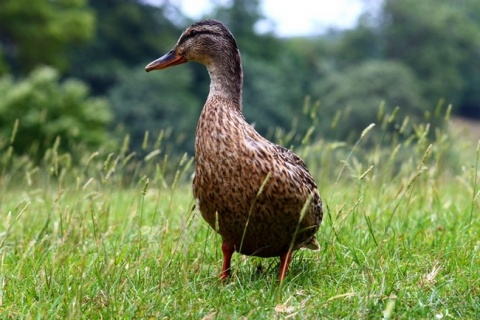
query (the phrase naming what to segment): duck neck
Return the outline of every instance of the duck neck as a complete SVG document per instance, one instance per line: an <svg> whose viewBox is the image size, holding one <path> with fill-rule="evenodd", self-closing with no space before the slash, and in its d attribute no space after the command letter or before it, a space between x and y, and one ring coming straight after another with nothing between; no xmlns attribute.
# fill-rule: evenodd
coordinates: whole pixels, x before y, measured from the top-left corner
<svg viewBox="0 0 480 320"><path fill-rule="evenodd" d="M206 66L211 79L210 90L208 100L221 98L233 102L226 105L226 107L233 107L239 110L242 108L242 97L243 75L240 56L238 51L231 55L226 55L225 59L216 59L211 63Z"/></svg>

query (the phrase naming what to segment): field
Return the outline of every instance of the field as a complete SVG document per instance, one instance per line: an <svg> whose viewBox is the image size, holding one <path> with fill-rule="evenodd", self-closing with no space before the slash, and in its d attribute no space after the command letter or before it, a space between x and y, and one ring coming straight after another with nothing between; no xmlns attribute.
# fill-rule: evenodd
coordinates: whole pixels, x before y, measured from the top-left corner
<svg viewBox="0 0 480 320"><path fill-rule="evenodd" d="M194 209L190 183L193 171L193 159L187 156L177 159L156 150L142 157L133 155L126 146L114 151L85 152L79 157L58 153L54 145L37 165L29 157L13 155L11 148L0 156L0 212L3 218L0 228L0 313L2 319L111 319L226 319L230 318L261 319L369 318L402 319L422 318L435 319L480 319L480 285L479 144L452 130L430 130L426 125L416 127L408 138L384 140L383 123L365 130L356 144L305 140L305 144L296 150L306 161L319 186L326 208L324 221L317 235L321 246L321 251L297 251L285 281L277 282L278 258L264 259L234 255L232 278L223 283L218 279L222 259L219 238Z"/></svg>

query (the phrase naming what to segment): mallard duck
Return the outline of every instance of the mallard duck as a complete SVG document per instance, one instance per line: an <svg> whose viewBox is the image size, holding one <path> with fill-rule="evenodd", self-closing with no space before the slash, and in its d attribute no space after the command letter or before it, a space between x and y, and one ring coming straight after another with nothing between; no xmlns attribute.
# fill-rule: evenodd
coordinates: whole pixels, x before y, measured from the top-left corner
<svg viewBox="0 0 480 320"><path fill-rule="evenodd" d="M303 161L291 151L265 139L246 121L242 113L242 94L243 76L240 53L235 38L224 24L215 20L206 20L191 25L184 31L171 51L146 66L146 71L158 70L191 61L206 65L211 81L210 90L197 125L195 144L195 173L193 181L193 194L198 208L206 222L219 233L222 239L223 264L220 276L223 280L230 276L231 257L234 252L261 257L280 257L279 281L283 280L295 250L303 247L315 250L320 247L315 235L322 221L322 202L315 182Z"/></svg>

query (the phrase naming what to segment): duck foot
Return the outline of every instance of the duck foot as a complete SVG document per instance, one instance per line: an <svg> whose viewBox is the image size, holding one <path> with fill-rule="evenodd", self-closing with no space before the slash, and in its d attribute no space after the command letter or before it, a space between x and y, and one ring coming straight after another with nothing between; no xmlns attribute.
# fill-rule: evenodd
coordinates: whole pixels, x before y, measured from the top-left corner
<svg viewBox="0 0 480 320"><path fill-rule="evenodd" d="M278 278L280 282L283 282L285 276L288 269L290 263L292 259L292 251L287 251L287 252L281 255L280 258L280 267L279 274Z"/></svg>
<svg viewBox="0 0 480 320"><path fill-rule="evenodd" d="M223 241L222 243L223 261L222 269L220 277L221 281L227 279L231 275L230 271L231 261L232 256L235 250L234 247L227 243L227 242Z"/></svg>

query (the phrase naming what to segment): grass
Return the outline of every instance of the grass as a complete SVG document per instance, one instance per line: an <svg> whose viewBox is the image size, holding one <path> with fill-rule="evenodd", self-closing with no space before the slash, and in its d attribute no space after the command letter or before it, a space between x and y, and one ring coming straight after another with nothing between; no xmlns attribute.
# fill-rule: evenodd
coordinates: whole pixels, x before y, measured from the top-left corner
<svg viewBox="0 0 480 320"><path fill-rule="evenodd" d="M276 281L279 259L264 259L234 255L232 279L223 284L218 278L222 259L219 238L192 208L193 203L190 184L193 164L190 157L174 161L157 150L140 160L123 150L113 153L98 151L73 160L69 154L58 155L54 146L37 166L27 158L14 156L8 150L3 154L0 181L0 212L3 217L0 229L0 314L3 319L95 319L99 318L174 319L371 318L399 319L416 318L480 318L480 288L479 145L467 142L450 132L427 134L428 126L420 126L406 139L386 143L381 125L364 132L356 145L318 140L304 145L298 152L305 159L317 181L327 209L318 237L322 248L319 252L297 251L284 283Z"/></svg>

